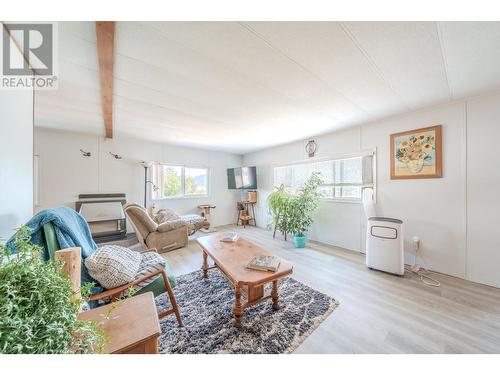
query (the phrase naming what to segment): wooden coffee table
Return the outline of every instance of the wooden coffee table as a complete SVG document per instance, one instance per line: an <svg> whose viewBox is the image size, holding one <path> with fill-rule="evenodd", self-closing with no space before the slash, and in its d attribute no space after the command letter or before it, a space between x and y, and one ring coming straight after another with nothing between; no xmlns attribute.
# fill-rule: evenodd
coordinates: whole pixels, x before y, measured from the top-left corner
<svg viewBox="0 0 500 375"><path fill-rule="evenodd" d="M234 287L235 293L235 301L233 311L233 315L235 319L235 326L240 328L242 324L242 317L245 309L257 303L272 297L273 304L272 306L275 310L279 309L279 302L278 281L283 278L293 273L293 266L282 259L280 265L276 272L254 270L246 268L247 264L257 255L272 255L272 254L242 237L233 243L221 242L220 240L224 235L224 233L216 233L218 234L198 238L197 241L203 251L203 266L202 266L204 277L208 278L208 269L216 267L224 274ZM270 295L264 295L264 285L272 282L272 290ZM214 266L208 268L208 256L213 260Z"/></svg>

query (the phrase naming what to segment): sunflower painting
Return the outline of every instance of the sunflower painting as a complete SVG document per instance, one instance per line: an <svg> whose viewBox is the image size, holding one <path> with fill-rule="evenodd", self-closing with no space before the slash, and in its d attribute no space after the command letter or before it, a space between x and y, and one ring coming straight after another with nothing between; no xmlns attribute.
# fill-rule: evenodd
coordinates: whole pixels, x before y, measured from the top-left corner
<svg viewBox="0 0 500 375"><path fill-rule="evenodd" d="M442 177L442 164L441 125L435 126L408 131L391 135L391 179L431 178L435 178Z"/></svg>

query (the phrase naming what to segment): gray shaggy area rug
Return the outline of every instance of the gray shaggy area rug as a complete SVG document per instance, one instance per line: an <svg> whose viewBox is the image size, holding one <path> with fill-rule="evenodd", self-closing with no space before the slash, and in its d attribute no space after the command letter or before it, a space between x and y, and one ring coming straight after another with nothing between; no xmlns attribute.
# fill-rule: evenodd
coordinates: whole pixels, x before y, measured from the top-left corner
<svg viewBox="0 0 500 375"><path fill-rule="evenodd" d="M234 293L233 288L217 268L209 271L208 279L204 279L201 270L177 277L174 290L185 327L178 327L174 314L161 319L161 335L159 341L160 353L170 354L225 353L260 353L265 354L290 353L299 346L302 342L339 304L336 300L291 278L282 279L279 283L280 309L276 311L272 309L272 300L268 299L249 308L245 309L242 329L237 329L233 324L232 310L234 302ZM164 294L156 298L157 307L162 310L170 306L169 298Z"/></svg>

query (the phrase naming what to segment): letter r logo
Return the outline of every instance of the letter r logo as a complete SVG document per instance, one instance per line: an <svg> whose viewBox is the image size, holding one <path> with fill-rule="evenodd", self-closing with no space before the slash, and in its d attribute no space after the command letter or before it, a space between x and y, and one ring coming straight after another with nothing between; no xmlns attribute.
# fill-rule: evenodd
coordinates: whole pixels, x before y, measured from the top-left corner
<svg viewBox="0 0 500 375"><path fill-rule="evenodd" d="M32 75L32 68L38 76L42 76L53 75L53 24L40 24L22 23L16 24L5 24L11 35L3 29L2 57L3 75Z"/></svg>

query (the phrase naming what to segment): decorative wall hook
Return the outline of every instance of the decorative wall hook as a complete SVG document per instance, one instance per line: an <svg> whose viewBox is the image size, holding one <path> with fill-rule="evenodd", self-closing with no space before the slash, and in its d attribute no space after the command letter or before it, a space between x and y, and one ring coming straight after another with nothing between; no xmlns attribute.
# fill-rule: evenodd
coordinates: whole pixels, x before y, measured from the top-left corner
<svg viewBox="0 0 500 375"><path fill-rule="evenodd" d="M85 150L80 149L81 152L84 157L89 157L91 156L91 152L83 151Z"/></svg>
<svg viewBox="0 0 500 375"><path fill-rule="evenodd" d="M109 152L110 155L114 157L114 158L118 160L122 159L122 156L120 156L117 154L115 154L111 152Z"/></svg>

